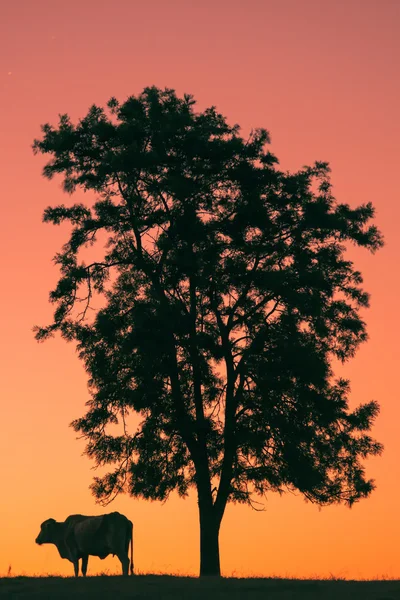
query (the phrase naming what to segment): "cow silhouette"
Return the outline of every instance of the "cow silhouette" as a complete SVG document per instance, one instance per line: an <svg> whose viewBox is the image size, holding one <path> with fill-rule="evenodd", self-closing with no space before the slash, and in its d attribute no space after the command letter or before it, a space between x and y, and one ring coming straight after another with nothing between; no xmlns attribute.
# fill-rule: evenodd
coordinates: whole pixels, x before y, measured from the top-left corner
<svg viewBox="0 0 400 600"><path fill-rule="evenodd" d="M35 541L39 545L50 543L56 546L61 557L72 562L74 566L75 577L79 575L79 560L82 559L82 575L86 577L89 555L96 556L102 559L106 558L109 554L116 555L121 562L123 575L128 575L130 564L130 573L133 574L133 523L123 515L117 512L97 516L71 515L63 522L58 522L51 518L42 523L40 532ZM129 560L129 544L131 544L131 560Z"/></svg>

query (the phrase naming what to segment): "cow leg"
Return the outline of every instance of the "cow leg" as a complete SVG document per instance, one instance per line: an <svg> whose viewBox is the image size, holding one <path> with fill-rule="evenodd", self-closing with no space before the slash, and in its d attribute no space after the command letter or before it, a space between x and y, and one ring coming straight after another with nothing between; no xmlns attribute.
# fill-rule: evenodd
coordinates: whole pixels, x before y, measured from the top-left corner
<svg viewBox="0 0 400 600"><path fill-rule="evenodd" d="M129 558L125 555L127 554L117 554L122 566L122 574L124 575L128 575L129 569L129 562L130 564Z"/></svg>
<svg viewBox="0 0 400 600"><path fill-rule="evenodd" d="M74 559L73 561L75 577L78 577L79 575L79 559Z"/></svg>
<svg viewBox="0 0 400 600"><path fill-rule="evenodd" d="M88 563L88 555L84 555L82 558L82 575L85 576L86 576Z"/></svg>

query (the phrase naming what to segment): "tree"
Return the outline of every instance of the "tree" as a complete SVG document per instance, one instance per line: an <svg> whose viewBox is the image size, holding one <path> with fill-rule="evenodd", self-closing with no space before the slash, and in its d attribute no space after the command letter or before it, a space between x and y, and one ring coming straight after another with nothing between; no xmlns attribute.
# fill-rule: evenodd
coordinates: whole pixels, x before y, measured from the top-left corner
<svg viewBox="0 0 400 600"><path fill-rule="evenodd" d="M218 537L227 501L252 504L255 497L273 491L299 490L307 500L320 504L353 503L369 495L375 484L366 478L361 460L380 453L383 447L367 435L380 408L372 401L349 410L349 381L334 378L332 359L348 360L368 335L359 310L368 306L368 294L361 288L362 276L344 256L350 242L373 252L383 245L381 234L370 222L375 212L371 203L352 209L332 196L328 164L319 162L291 174L279 170L277 158L267 150L269 133L258 128L244 141L237 125L231 127L214 107L195 113L193 96L178 97L173 90L151 87L121 104L113 97L105 110L94 105L76 126L67 115L60 115L58 127L44 125L42 140L35 140L33 150L52 156L43 171L47 179L62 173L64 191L91 190L97 194L96 202L46 208L43 221L58 224L66 220L72 227L70 239L55 258L62 274L49 299L56 305L52 324L35 328L37 340L44 340L58 330L66 340L74 340L89 376L90 397L86 414L71 424L87 441L86 454L99 465L115 469L92 483L93 496L105 504L123 490L135 497L164 500L174 490L185 497L193 486L197 490L200 524L200 575L220 574ZM100 258L85 262L83 255L88 246L96 247ZM137 430L128 430L127 415L139 416ZM122 429L117 436L109 428L118 423Z"/></svg>

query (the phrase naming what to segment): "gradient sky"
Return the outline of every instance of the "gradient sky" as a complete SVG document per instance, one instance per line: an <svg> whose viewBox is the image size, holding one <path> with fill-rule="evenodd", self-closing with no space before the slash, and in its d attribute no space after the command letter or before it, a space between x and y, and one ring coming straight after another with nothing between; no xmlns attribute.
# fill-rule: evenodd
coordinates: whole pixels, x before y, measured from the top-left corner
<svg viewBox="0 0 400 600"><path fill-rule="evenodd" d="M92 103L103 105L113 95L122 101L151 84L194 94L200 110L214 104L233 123L238 122L246 133L252 127L265 127L271 132L272 149L284 169L297 169L316 160L330 161L336 199L355 205L372 200L377 209L376 222L385 235L386 247L374 256L358 250L351 255L364 276L366 290L372 294L371 308L365 313L370 339L343 371L352 380L352 406L376 398L382 409L372 434L386 446L383 456L367 461L367 474L376 479L377 490L350 510L343 507L316 508L295 495L270 495L263 513L229 505L223 521L220 541L222 570L224 575L380 577L400 577L399 544L400 535L399 498L400 415L398 374L399 319L398 314L400 247L399 243L400 35L400 2L396 0L154 0L150 2L131 0L12 0L0 2L0 155L1 187L0 252L1 260L0 328L1 408L0 431L0 576L11 566L12 574L72 573L72 564L60 559L54 546L36 546L34 540L44 519L51 517L62 520L71 513L100 514L105 510L95 504L88 488L93 475L92 463L81 455L84 447L67 424L84 413L88 397L85 374L72 346L58 338L38 345L31 331L34 324L48 324L53 312L47 297L58 278L51 258L66 240L67 229L41 223L45 206L78 200L62 194L58 180L48 181L40 176L45 157L34 157L30 147L43 122L56 122L58 113L68 112L74 120L84 116ZM135 523L135 565L138 571L197 574L199 564L197 503L194 494L186 502L173 496L166 504L137 501L123 495L110 508L124 513ZM110 557L104 561L91 557L88 573L119 570L118 560Z"/></svg>

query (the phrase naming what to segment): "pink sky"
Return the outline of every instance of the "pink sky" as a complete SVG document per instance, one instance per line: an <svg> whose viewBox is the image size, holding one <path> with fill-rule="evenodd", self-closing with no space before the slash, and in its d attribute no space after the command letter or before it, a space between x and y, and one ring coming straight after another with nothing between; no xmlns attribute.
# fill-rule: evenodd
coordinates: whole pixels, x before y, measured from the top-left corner
<svg viewBox="0 0 400 600"><path fill-rule="evenodd" d="M94 465L81 455L84 447L67 423L84 413L87 398L86 377L72 346L58 339L39 345L34 340L31 327L49 322L53 310L47 298L58 277L51 260L66 239L67 229L41 224L44 207L73 200L63 194L57 181L48 182L41 177L43 157L34 157L30 147L43 122L55 122L59 113L68 112L74 120L85 115L92 102L103 105L112 95L122 100L152 84L194 94L200 110L215 104L231 123L238 122L246 132L253 127L265 127L271 132L272 149L285 169L297 169L316 160L330 161L335 196L353 206L372 200L377 209L376 222L385 235L386 247L375 256L359 251L351 253L373 299L366 317L370 339L344 371L352 380L352 405L375 398L381 403L381 414L372 434L386 446L383 456L367 462L368 475L376 478L377 491L350 511L343 507L319 508L303 502L300 496L269 496L265 512L257 513L248 508L230 506L222 524L221 559L223 574L368 577L400 577L398 542L400 537L398 464L400 455L398 374L399 216L398 168L400 129L400 3L395 0L302 1L236 0L150 2L83 0L17 0L0 5L0 148L2 215L0 222L0 253L2 260L1 329L2 344L0 350L2 415L0 423L0 475L2 481L0 575L11 565L13 573L72 573L72 565L60 559L54 547L33 544L41 522L50 516L62 521L70 513L99 514L105 510L95 504L89 490ZM135 524L135 562L139 571L198 573L198 520L195 496L184 501L173 498L165 505L121 497L110 507L127 515ZM91 559L89 571L118 569L117 558Z"/></svg>

